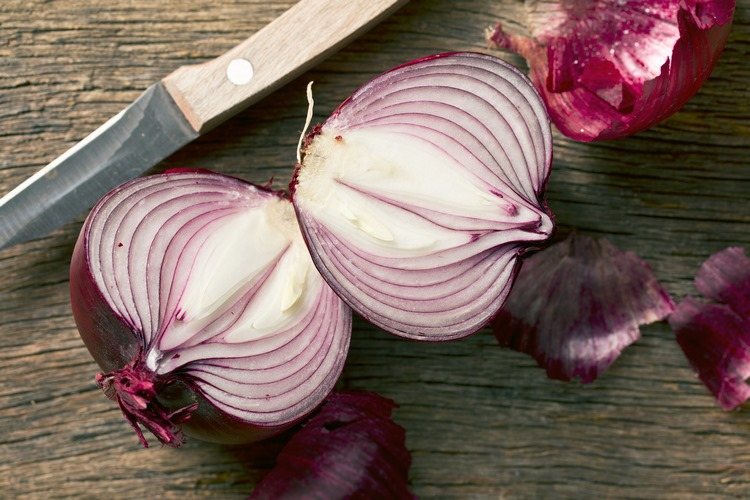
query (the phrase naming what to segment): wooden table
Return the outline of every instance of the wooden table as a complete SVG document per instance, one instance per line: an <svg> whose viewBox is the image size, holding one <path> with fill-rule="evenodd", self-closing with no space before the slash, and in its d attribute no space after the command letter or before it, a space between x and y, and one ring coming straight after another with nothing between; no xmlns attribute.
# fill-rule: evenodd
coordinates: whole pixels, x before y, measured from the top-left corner
<svg viewBox="0 0 750 500"><path fill-rule="evenodd" d="M401 404L395 419L406 428L413 459L411 478L414 492L421 496L538 497L542 496L637 497L704 495L750 496L750 418L745 411L723 413L694 375L665 324L643 328L643 338L628 350L600 380L590 385L549 381L527 356L498 348L487 331L461 342L431 345L400 341L357 320L343 386L378 391ZM142 449L116 407L93 384L96 367L79 338L69 309L67 267L81 217L49 237L0 252L0 497L242 497L272 464L280 440L251 446L230 447L191 441L182 449ZM711 79L685 109L659 127L625 140L588 146L555 135L555 160L548 198L561 227L605 237L647 259L676 298L695 292L690 282L699 264L711 253L730 245L750 244L750 2L740 0L728 46ZM223 52L289 8L291 0L110 1L106 0L2 0L0 7L0 192L6 192L133 100L147 86L180 65L202 61ZM316 118L320 121L357 86L383 70L420 55L449 50L486 50L482 30L499 19L517 27L524 4L508 0L415 0L364 37L286 87L174 155L157 168L198 165L263 183L273 175L282 186L295 159L295 148L306 112L305 83L315 80Z"/></svg>

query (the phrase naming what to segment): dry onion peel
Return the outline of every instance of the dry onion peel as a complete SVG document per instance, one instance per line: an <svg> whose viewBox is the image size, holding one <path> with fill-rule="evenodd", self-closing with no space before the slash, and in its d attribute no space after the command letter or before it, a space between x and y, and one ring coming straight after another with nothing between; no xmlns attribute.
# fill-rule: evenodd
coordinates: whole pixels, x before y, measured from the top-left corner
<svg viewBox="0 0 750 500"><path fill-rule="evenodd" d="M627 136L653 126L679 110L700 88L711 73L723 49L730 31L735 0L575 0L571 1L542 0L528 2L531 37L506 33L499 24L487 34L492 44L521 54L530 64L530 76L544 99L553 122L563 134L580 141L614 139Z"/></svg>
<svg viewBox="0 0 750 500"><path fill-rule="evenodd" d="M500 344L530 355L545 369L550 378L565 380L577 378L584 383L591 382L612 364L621 351L640 337L639 326L665 319L675 309L671 297L654 276L649 266L632 252L623 252L606 240L597 240L573 233L564 241L551 246L525 259L513 289L506 303L491 324Z"/></svg>
<svg viewBox="0 0 750 500"><path fill-rule="evenodd" d="M405 446L405 430L392 420L391 414L396 405L393 401L373 393L361 392L337 392L330 395L321 407L290 440L278 455L275 466L253 490L250 499L304 498L311 499L377 498L402 499L414 499L407 486L411 456Z"/></svg>
<svg viewBox="0 0 750 500"><path fill-rule="evenodd" d="M728 410L736 408L750 398L750 386L746 381L750 376L750 260L741 247L731 247L711 256L701 267L695 279L695 286L702 295L715 302L707 303L689 297L683 300L668 320L676 335L677 341L700 379L713 394L723 409Z"/></svg>

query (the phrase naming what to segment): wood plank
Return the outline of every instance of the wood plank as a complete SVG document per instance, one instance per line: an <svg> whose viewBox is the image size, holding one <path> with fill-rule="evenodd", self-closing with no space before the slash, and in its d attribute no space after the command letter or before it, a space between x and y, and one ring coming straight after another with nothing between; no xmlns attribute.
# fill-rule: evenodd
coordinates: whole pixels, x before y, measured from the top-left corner
<svg viewBox="0 0 750 500"><path fill-rule="evenodd" d="M614 497L750 496L747 411L723 413L693 374L665 324L646 327L643 339L629 349L599 381L587 386L549 381L528 357L498 348L487 332L463 341L434 346L401 341L357 320L343 386L378 391L401 404L395 418L405 427L414 459L411 477L414 492L425 497L571 496ZM39 498L69 497L243 497L271 464L282 439L250 446L230 447L191 441L182 449L142 449L117 410L92 383L96 367L78 337L68 304L67 266L82 216L49 237L2 251L0 262L0 496ZM684 110L660 126L626 140L594 145L575 143L555 134L555 165L548 199L561 227L606 237L648 260L676 298L694 292L690 281L702 259L729 245L750 245L750 0L740 0L729 45L710 80ZM222 53L283 12L294 2L277 0L187 1L3 0L0 15L0 192L5 192L86 135L138 95L146 87L181 65L201 62ZM273 176L281 188L295 160L295 148L306 112L305 84L315 80L316 118L321 120L356 87L378 72L420 55L447 50L486 50L482 29L501 19L518 27L522 22L522 1L415 0L343 51L171 157L157 168L198 165L263 183Z"/></svg>

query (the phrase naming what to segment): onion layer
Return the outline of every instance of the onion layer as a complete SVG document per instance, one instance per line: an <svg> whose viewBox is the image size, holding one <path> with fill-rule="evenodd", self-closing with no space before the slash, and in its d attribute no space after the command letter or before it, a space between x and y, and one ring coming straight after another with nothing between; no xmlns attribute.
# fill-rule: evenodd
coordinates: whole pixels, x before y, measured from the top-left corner
<svg viewBox="0 0 750 500"><path fill-rule="evenodd" d="M413 499L407 485L411 456L405 445L405 430L392 420L391 414L396 405L391 400L374 393L357 392L336 392L330 395L321 407L288 442L277 458L275 467L267 474L250 495L250 500L305 499L364 499L368 498Z"/></svg>
<svg viewBox="0 0 750 500"><path fill-rule="evenodd" d="M347 352L351 330L351 314L317 272L304 245L291 203L278 193L225 176L204 171L177 170L128 182L109 193L95 206L85 222L74 251L70 275L73 312L84 342L104 372L96 380L117 403L146 446L139 424L151 430L163 444L181 444L180 422L187 434L217 442L246 442L266 437L299 421L322 402L337 381Z"/></svg>
<svg viewBox="0 0 750 500"><path fill-rule="evenodd" d="M565 380L579 378L583 384L592 382L617 359L622 350L640 338L640 326L664 319L673 311L674 305L669 294L657 280L648 264L631 252L623 252L606 240L598 240L573 233L564 241L551 246L524 260L519 275L506 303L492 323L494 333L500 344L530 355L545 369L550 378Z"/></svg>
<svg viewBox="0 0 750 500"><path fill-rule="evenodd" d="M499 24L489 35L490 42L518 53L528 60L531 70L531 77L546 103L553 122L563 134L580 141L613 139L627 136L653 126L679 110L700 88L713 70L727 40L735 4L735 0L577 0L573 1L544 0L530 2L529 22L532 37L505 33Z"/></svg>
<svg viewBox="0 0 750 500"><path fill-rule="evenodd" d="M546 239L554 226L540 198L549 172L551 157L551 136L545 108L529 81L515 68L494 57L472 53L453 53L431 56L402 65L373 79L348 98L323 125L319 125L308 135L290 187L299 222L317 268L334 290L356 311L375 324L398 335L421 340L446 340L465 336L479 330L501 306L513 281L517 257L527 246Z"/></svg>
<svg viewBox="0 0 750 500"><path fill-rule="evenodd" d="M741 247L730 247L713 255L703 263L695 279L695 286L702 295L713 302L705 302L689 297L683 300L668 320L676 335L676 339L698 376L725 410L731 410L741 405L750 398L750 385L746 382L750 376L750 259Z"/></svg>

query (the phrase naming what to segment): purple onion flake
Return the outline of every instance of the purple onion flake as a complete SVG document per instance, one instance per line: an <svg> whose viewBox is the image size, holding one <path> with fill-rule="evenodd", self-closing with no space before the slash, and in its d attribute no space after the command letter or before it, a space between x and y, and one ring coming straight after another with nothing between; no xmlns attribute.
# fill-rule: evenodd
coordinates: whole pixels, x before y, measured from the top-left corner
<svg viewBox="0 0 750 500"><path fill-rule="evenodd" d="M277 499L298 498L313 499L368 498L414 499L409 491L407 483L411 457L405 445L405 430L391 419L391 414L396 405L393 401L374 393L358 391L332 393L318 411L291 439L278 456L276 465L263 479L251 494L250 499Z"/></svg>
<svg viewBox="0 0 750 500"><path fill-rule="evenodd" d="M713 394L722 408L732 410L750 398L750 386L745 382L750 375L750 260L742 247L730 247L711 256L701 267L695 279L695 287L705 297L715 302L707 303L689 297L682 301L670 317L669 322L677 337L677 341L700 379Z"/></svg>
<svg viewBox="0 0 750 500"><path fill-rule="evenodd" d="M565 240L541 251L524 260L514 286L505 305L492 322L493 331L500 344L530 355L545 369L550 378L564 380L580 379L583 384L592 382L617 359L622 350L640 337L639 327L665 318L673 311L674 305L670 296L654 276L648 264L631 252L623 252L606 240L573 234Z"/></svg>

